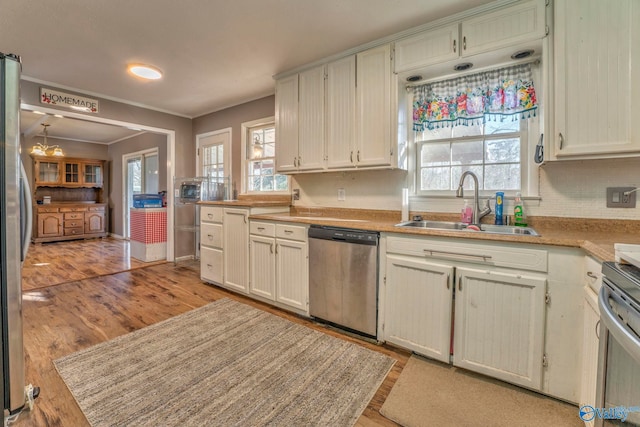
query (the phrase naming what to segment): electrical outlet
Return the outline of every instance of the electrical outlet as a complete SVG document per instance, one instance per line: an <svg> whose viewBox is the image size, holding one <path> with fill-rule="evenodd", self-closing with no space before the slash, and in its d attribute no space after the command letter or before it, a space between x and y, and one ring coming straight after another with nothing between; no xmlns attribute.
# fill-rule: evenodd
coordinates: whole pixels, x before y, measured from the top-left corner
<svg viewBox="0 0 640 427"><path fill-rule="evenodd" d="M344 188L340 188L338 189L337 200L340 201L345 201L346 197L346 193Z"/></svg>
<svg viewBox="0 0 640 427"><path fill-rule="evenodd" d="M636 190L636 187L607 187L607 208L636 208L636 192L632 190Z"/></svg>

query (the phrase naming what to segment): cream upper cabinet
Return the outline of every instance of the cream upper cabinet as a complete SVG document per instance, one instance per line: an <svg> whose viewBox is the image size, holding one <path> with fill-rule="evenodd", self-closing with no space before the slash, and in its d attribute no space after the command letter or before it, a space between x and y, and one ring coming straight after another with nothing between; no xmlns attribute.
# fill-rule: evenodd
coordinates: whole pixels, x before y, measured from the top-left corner
<svg viewBox="0 0 640 427"><path fill-rule="evenodd" d="M546 35L545 12L545 0L532 0L517 3L512 6L501 8L495 11L466 19L461 22L461 56L467 56L488 52L527 41L541 38Z"/></svg>
<svg viewBox="0 0 640 427"><path fill-rule="evenodd" d="M426 30L417 34L400 40L395 43L395 72L400 73L475 55L493 51L542 38L546 35L545 0L530 0L521 2L439 27Z"/></svg>
<svg viewBox="0 0 640 427"><path fill-rule="evenodd" d="M324 66L320 66L280 80L276 81L276 168L278 172L292 172L324 169L325 153L325 75Z"/></svg>
<svg viewBox="0 0 640 427"><path fill-rule="evenodd" d="M324 169L325 147L325 67L321 66L299 73L299 97L298 112L299 118L298 137L298 157L297 164L299 171Z"/></svg>
<svg viewBox="0 0 640 427"><path fill-rule="evenodd" d="M354 153L354 160L357 166L392 166L392 140L391 123L392 119L391 84L391 48L388 44L356 54L357 67L356 78L356 153Z"/></svg>
<svg viewBox="0 0 640 427"><path fill-rule="evenodd" d="M276 96L275 109L276 131L277 144L276 153L276 168L278 172L288 172L297 170L298 146L298 74L275 81L276 83Z"/></svg>
<svg viewBox="0 0 640 427"><path fill-rule="evenodd" d="M355 143L356 103L356 58L354 54L345 58L327 64L327 167L331 169L340 168L351 168L355 163L353 158Z"/></svg>
<svg viewBox="0 0 640 427"><path fill-rule="evenodd" d="M636 70L640 59L640 3L636 0L558 0L554 2L555 12L554 37L554 103L553 118L555 122L551 153L556 159L595 158L617 157L640 152L640 126L632 124L640 117L640 81Z"/></svg>
<svg viewBox="0 0 640 427"><path fill-rule="evenodd" d="M395 43L395 71L398 73L434 64L456 59L460 56L458 39L459 35L459 24L455 23L447 26L425 31L418 34L401 40Z"/></svg>

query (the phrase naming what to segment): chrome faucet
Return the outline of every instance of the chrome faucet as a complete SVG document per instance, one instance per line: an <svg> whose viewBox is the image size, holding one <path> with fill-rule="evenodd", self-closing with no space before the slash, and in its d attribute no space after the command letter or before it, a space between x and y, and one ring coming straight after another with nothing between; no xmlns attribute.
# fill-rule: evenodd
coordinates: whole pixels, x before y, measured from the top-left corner
<svg viewBox="0 0 640 427"><path fill-rule="evenodd" d="M478 193L479 189L478 178L473 172L469 171L465 171L461 176L458 188L456 192L456 197L461 198L464 196L464 192L463 187L465 178L469 175L472 177L475 185L474 190L473 216L472 220L472 224L479 225L482 218L492 212L489 203L489 199L487 199L484 209L480 210L479 203L479 197Z"/></svg>

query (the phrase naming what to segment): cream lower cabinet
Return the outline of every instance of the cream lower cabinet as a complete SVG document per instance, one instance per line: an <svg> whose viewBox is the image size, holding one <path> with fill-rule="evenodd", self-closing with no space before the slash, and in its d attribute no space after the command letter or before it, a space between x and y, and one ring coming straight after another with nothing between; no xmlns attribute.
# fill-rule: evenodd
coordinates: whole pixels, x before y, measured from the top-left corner
<svg viewBox="0 0 640 427"><path fill-rule="evenodd" d="M223 221L224 229L224 286L229 289L243 293L248 293L248 281L249 249L248 245L249 239L249 210L245 209L225 208Z"/></svg>
<svg viewBox="0 0 640 427"><path fill-rule="evenodd" d="M222 224L224 211L223 207L214 207L204 206L201 208L200 227L201 234L200 251L200 265L201 279L210 283L223 284L224 280L223 270L224 266L223 249L223 228Z"/></svg>
<svg viewBox="0 0 640 427"><path fill-rule="evenodd" d="M282 212L288 210L288 206L278 207L264 207L260 208L250 207L227 207L202 205L200 217L201 235L201 280L222 286L230 290L249 295L249 263L250 259L249 222L249 215L253 214Z"/></svg>
<svg viewBox="0 0 640 427"><path fill-rule="evenodd" d="M267 300L283 308L294 311L299 314L308 315L308 258L307 227L295 225L279 224L257 221L252 221L250 228L250 270L249 291L252 296Z"/></svg>
<svg viewBox="0 0 640 427"><path fill-rule="evenodd" d="M451 326L454 266L438 264L418 258L386 255L386 281L384 333L387 341L440 361L448 363L450 359Z"/></svg>
<svg viewBox="0 0 640 427"><path fill-rule="evenodd" d="M596 388L598 364L599 346L599 320L598 295L589 287L585 287L584 292L582 350L581 377L580 396L579 405L589 405L596 408ZM584 422L587 426L594 426L593 420L589 422Z"/></svg>
<svg viewBox="0 0 640 427"><path fill-rule="evenodd" d="M545 322L545 303L546 279L505 272L456 267L456 285L453 360L454 365L540 391L542 384Z"/></svg>

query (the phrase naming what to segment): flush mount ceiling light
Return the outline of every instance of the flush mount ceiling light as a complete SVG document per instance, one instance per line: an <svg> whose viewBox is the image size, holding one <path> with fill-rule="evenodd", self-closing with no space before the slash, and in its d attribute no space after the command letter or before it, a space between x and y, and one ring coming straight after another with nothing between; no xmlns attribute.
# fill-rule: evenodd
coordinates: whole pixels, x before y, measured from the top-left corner
<svg viewBox="0 0 640 427"><path fill-rule="evenodd" d="M128 67L128 71L136 76L146 79L151 80L156 80L162 78L162 72L157 68L152 66L141 64L130 64Z"/></svg>

